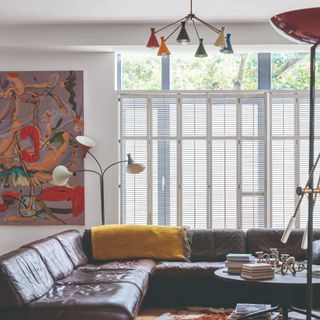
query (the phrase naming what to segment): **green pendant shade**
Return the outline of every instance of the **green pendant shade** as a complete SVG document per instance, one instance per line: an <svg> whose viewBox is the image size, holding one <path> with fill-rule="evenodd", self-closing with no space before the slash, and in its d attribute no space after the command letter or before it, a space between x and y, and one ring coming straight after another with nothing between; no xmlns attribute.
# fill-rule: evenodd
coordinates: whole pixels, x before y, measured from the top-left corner
<svg viewBox="0 0 320 320"><path fill-rule="evenodd" d="M208 56L203 44L203 39L199 39L199 45L197 50L195 54L195 57L201 57L199 58L206 57Z"/></svg>
<svg viewBox="0 0 320 320"><path fill-rule="evenodd" d="M177 42L180 44L184 45L190 43L190 39L186 30L185 23L185 21L184 21L182 22L181 23L181 28L179 34L177 38Z"/></svg>

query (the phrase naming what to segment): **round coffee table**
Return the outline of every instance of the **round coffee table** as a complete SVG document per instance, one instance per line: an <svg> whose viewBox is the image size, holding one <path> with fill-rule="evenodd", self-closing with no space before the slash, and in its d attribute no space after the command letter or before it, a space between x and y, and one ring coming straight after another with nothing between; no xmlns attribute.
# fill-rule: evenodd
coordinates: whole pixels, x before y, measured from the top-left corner
<svg viewBox="0 0 320 320"><path fill-rule="evenodd" d="M238 275L229 274L226 267L215 271L215 276L223 281L242 283L246 285L260 286L261 287L268 286L272 286L277 291L279 298L279 304L267 310L260 312L252 313L248 315L242 317L237 320L247 319L256 316L271 312L280 311L282 315L282 320L288 320L288 311L294 311L306 315L306 311L292 306L291 301L291 292L293 288L297 287L306 286L307 280L306 275L306 271L299 272L295 275L287 274L288 275L276 274L273 279L263 280L251 280L245 279ZM320 278L313 278L313 286L320 286ZM313 314L312 316L317 319L320 319L320 314Z"/></svg>

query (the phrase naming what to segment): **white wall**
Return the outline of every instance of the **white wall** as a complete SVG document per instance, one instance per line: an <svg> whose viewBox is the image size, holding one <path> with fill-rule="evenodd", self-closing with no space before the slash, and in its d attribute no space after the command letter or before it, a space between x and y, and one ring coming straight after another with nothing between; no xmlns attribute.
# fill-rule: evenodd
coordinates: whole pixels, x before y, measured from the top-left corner
<svg viewBox="0 0 320 320"><path fill-rule="evenodd" d="M74 47L79 48L84 47L87 51L90 46L97 50L101 50L111 49L120 46L145 46L150 34L150 28L152 24L87 24L78 25L70 24L52 25L0 26L0 31L1 37L0 48L59 48L70 48ZM235 45L245 45L251 47L257 45L268 47L270 45L290 45L292 42L279 34L268 22L247 23L244 22L240 23L226 23L227 31L232 33L232 43ZM199 25L198 29L206 44L211 44L217 35L209 29ZM198 45L197 39L191 28L190 33L192 44ZM176 37L172 37L168 40L168 44L172 45L175 41ZM165 25L155 25L156 30ZM164 35L169 34L164 31Z"/></svg>
<svg viewBox="0 0 320 320"><path fill-rule="evenodd" d="M85 134L93 138L98 144L92 151L103 164L109 164L118 160L117 103L117 97L114 90L115 86L114 71L114 53L37 53L33 52L25 53L8 52L0 54L0 71L57 70L84 70L84 100ZM17 248L23 244L71 228L67 226L0 226L0 254ZM80 231L89 226L100 224L100 207L99 184L96 176L86 172L85 181L85 227L76 227ZM119 220L117 216L118 208L118 168L114 167L106 176L106 209L107 223L115 223ZM87 157L85 164L85 168L93 168L94 162Z"/></svg>

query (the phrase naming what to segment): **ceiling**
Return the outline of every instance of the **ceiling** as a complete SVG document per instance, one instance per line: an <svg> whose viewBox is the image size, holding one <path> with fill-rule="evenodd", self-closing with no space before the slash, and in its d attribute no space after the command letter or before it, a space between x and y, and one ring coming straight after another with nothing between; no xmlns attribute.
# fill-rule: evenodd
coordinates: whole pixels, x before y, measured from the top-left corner
<svg viewBox="0 0 320 320"><path fill-rule="evenodd" d="M128 22L132 23L155 22L165 22L183 17L189 10L189 0L78 0L11 0L9 1L1 0L2 4L0 12L0 24L31 24L92 23L119 23ZM313 7L320 6L320 0L193 0L193 10L199 17L209 21L226 22L247 22L268 21L270 17L278 13L306 7Z"/></svg>

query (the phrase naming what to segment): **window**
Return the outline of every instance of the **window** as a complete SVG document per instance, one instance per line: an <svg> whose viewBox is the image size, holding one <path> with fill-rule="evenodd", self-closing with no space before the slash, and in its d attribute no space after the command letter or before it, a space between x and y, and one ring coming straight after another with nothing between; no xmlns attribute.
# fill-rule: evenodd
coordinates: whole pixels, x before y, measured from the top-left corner
<svg viewBox="0 0 320 320"><path fill-rule="evenodd" d="M274 91L263 93L197 93L121 94L120 100L121 116L121 147L122 157L131 152L136 160L146 164L146 171L138 175L129 175L125 173L125 166L122 167L121 184L121 219L123 223L131 223L165 225L182 225L194 228L221 228L284 227L293 213L297 198L294 188L306 182L308 170L308 96L306 92L290 91L283 93ZM306 226L307 212L307 202L303 202L296 226ZM320 150L320 111L316 111L316 144L315 156ZM316 215L314 224L320 227L320 216ZM317 106L316 110L320 110L320 100L317 96Z"/></svg>
<svg viewBox="0 0 320 320"><path fill-rule="evenodd" d="M231 55L218 53L206 58L200 59L188 54L173 54L170 60L171 68L171 77L170 81L172 90L217 90L240 89L248 90L257 89L257 53L251 53L233 54Z"/></svg>
<svg viewBox="0 0 320 320"><path fill-rule="evenodd" d="M121 90L161 90L161 59L153 54L135 54L121 54Z"/></svg>
<svg viewBox="0 0 320 320"><path fill-rule="evenodd" d="M230 55L222 54L212 54L207 58L200 59L186 54L173 54L169 57L163 58L157 56L155 52L147 53L127 53L119 55L118 60L118 72L120 79L118 86L118 90L159 90L163 89L180 90L211 90L215 89L219 90L240 89L249 90L258 89L258 80L257 53L242 53Z"/></svg>
<svg viewBox="0 0 320 320"><path fill-rule="evenodd" d="M296 89L303 90L309 88L310 64L310 57L308 52L284 52L280 53L272 53L272 89ZM316 87L320 89L320 73L319 69L320 65L320 55L317 53L317 66Z"/></svg>
<svg viewBox="0 0 320 320"><path fill-rule="evenodd" d="M218 227L239 227L245 229L264 225L265 190L265 175L264 162L265 154L264 119L264 96L257 95L185 94L155 94L153 95L121 95L121 110L122 128L121 143L122 157L131 152L137 160L147 164L147 171L141 175L131 176L123 173L121 185L121 203L122 223L149 223L165 225L183 225L195 228Z"/></svg>

